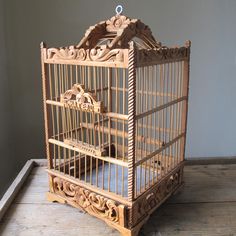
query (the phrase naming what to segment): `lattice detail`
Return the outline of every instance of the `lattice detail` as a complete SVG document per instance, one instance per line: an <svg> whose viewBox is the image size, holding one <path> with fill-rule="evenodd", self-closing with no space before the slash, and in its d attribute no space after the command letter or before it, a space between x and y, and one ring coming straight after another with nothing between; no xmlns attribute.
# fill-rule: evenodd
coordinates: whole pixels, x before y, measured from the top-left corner
<svg viewBox="0 0 236 236"><path fill-rule="evenodd" d="M89 92L85 92L84 87L83 85L79 84L74 84L72 88L71 89L66 91L65 93L61 95L61 102L64 103L65 107L73 108L76 109L88 112L92 112L101 113L104 111L103 103L99 101L100 102L97 102L95 97L90 93Z"/></svg>

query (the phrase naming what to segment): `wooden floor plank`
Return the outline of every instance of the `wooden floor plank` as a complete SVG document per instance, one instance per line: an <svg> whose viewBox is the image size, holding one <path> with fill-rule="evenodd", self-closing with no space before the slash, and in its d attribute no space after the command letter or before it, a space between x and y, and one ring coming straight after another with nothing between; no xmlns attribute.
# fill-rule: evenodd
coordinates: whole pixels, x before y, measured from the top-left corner
<svg viewBox="0 0 236 236"><path fill-rule="evenodd" d="M95 235L102 236L107 235L118 236L119 234L114 230L101 221L96 218L83 213L79 212L79 210L66 205L54 203L49 209L49 205L29 204L13 204L10 210L4 219L4 221L0 229L0 235L7 236L11 235L14 236L25 236L48 235L62 236L69 235L67 236L90 235Z"/></svg>
<svg viewBox="0 0 236 236"><path fill-rule="evenodd" d="M25 183L24 187L23 187L21 192L20 192L15 200L15 203L25 203L30 204L28 203L35 204L54 204L52 203L47 201L46 198L46 193L49 189L48 185L48 181L47 174L45 170L47 168L43 167L36 167L34 169L29 177Z"/></svg>
<svg viewBox="0 0 236 236"><path fill-rule="evenodd" d="M182 191L173 198L170 199L169 202L177 203L200 202L228 202L236 201L236 165L234 164L232 165L209 165L187 166L185 168L184 177L185 185Z"/></svg>
<svg viewBox="0 0 236 236"><path fill-rule="evenodd" d="M160 208L152 215L146 225L141 230L140 235L144 236L148 235L155 236L174 236L178 235L185 236L225 236L236 235L236 165L209 165L185 166L185 186L183 190L171 198ZM105 235L118 236L118 232L108 226L100 220L87 214L82 213L75 209L69 206L56 203L51 203L46 201L45 194L48 190L48 181L45 167L36 167L29 176L24 186L18 196L0 224L0 235L8 236L9 235L25 236L32 235L64 235L73 236L84 235L103 236Z"/></svg>
<svg viewBox="0 0 236 236"><path fill-rule="evenodd" d="M236 202L232 203L207 203L173 204L165 204L151 216L150 220L146 223L142 229L143 235L150 235L173 236L177 235L186 236L194 235L199 236L221 236L225 235L230 236L236 235Z"/></svg>

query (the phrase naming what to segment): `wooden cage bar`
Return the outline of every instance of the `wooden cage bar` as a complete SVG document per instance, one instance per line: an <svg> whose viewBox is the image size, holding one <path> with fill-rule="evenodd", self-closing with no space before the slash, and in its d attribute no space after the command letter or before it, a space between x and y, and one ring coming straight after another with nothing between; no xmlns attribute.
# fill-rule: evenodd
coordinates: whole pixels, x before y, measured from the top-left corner
<svg viewBox="0 0 236 236"><path fill-rule="evenodd" d="M50 190L47 195L49 200L66 203L79 208L103 220L110 225L120 231L122 235L137 235L140 228L145 222L153 211L183 184L182 180L186 137L188 98L190 47L189 41L182 47L165 47L155 40L150 29L139 20L129 18L122 15L116 15L110 19L99 23L93 27L89 28L84 37L78 45L58 48L47 48L45 44L41 43L41 53L44 111L46 147Z"/></svg>

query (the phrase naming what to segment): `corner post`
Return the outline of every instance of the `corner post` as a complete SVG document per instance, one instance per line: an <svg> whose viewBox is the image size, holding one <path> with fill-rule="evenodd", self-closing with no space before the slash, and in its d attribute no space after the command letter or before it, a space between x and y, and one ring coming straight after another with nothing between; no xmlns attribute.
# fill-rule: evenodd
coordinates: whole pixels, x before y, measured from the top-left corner
<svg viewBox="0 0 236 236"><path fill-rule="evenodd" d="M187 97L185 101L184 101L182 117L181 124L181 128L182 132L185 132L185 134L181 143L181 159L184 160L185 158L185 153L186 139L187 123L188 107L189 89L189 83L190 65L190 55L191 41L187 41L186 40L185 45L187 52L187 58L184 62L183 69L183 96L185 96Z"/></svg>
<svg viewBox="0 0 236 236"><path fill-rule="evenodd" d="M50 157L49 142L48 143L49 135L48 117L48 114L49 116L46 102L47 96L47 85L46 70L45 61L44 63L45 57L46 47L45 43L42 42L40 45L41 51L41 66L42 78L43 96L44 115L45 133L46 151L46 152L48 164L48 168L51 169L52 167L52 161Z"/></svg>
<svg viewBox="0 0 236 236"><path fill-rule="evenodd" d="M130 47L128 53L128 201L133 202L135 197L135 130L136 102L136 53L135 46L133 41L131 41L129 45ZM132 227L133 223L134 215L132 205L129 209L128 219L127 217L129 227Z"/></svg>
<svg viewBox="0 0 236 236"><path fill-rule="evenodd" d="M134 200L135 178L134 172L135 160L135 127L136 105L136 52L134 42L131 41L130 46L128 57L129 62L128 63L128 200L132 202Z"/></svg>

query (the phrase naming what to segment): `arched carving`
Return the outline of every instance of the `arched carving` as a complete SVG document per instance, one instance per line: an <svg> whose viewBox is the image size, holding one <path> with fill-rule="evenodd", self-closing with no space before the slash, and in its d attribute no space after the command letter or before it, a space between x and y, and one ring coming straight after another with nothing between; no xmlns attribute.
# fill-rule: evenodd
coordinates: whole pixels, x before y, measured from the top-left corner
<svg viewBox="0 0 236 236"><path fill-rule="evenodd" d="M67 90L64 94L61 94L61 102L65 104L63 106L72 108L77 109L88 112L91 112L102 113L104 109L103 104L102 102L98 101L96 101L96 98L89 92L85 92L84 87L83 85L79 84L74 84L71 89Z"/></svg>
<svg viewBox="0 0 236 236"><path fill-rule="evenodd" d="M117 15L106 21L103 21L89 28L86 32L83 38L77 46L79 48L89 49L98 47L99 40L104 39L109 39L106 45L103 45L103 47L108 49L123 48L129 48L129 42L135 37L139 38L143 41L143 45L150 49L153 48L157 48L161 45L156 42L149 27L137 19L131 19L123 15Z"/></svg>

